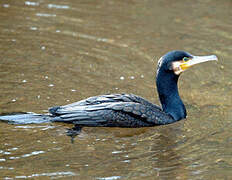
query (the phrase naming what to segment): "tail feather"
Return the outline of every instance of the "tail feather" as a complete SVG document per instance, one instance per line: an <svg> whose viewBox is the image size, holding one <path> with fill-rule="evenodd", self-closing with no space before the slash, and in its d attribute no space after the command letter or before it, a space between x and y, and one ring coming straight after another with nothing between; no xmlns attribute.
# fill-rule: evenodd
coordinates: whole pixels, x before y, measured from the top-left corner
<svg viewBox="0 0 232 180"><path fill-rule="evenodd" d="M53 117L49 115L43 114L27 113L23 113L25 114L19 113L21 114L15 114L3 115L1 116L0 114L0 121L5 121L12 124L34 124L47 123L52 122Z"/></svg>

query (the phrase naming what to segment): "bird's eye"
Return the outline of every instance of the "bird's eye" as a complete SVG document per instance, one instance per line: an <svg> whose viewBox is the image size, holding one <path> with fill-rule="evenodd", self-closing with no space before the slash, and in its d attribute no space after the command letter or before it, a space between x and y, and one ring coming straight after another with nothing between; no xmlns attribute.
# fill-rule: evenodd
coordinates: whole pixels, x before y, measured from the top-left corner
<svg viewBox="0 0 232 180"><path fill-rule="evenodd" d="M184 61L188 61L190 59L188 57L184 57L183 60Z"/></svg>

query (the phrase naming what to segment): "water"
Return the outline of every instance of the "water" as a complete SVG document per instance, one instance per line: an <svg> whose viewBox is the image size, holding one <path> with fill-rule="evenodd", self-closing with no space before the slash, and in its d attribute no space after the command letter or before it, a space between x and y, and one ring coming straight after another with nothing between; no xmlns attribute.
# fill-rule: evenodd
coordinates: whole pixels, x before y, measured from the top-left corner
<svg viewBox="0 0 232 180"><path fill-rule="evenodd" d="M66 128L73 126L61 123L34 125L11 125L0 122L0 178L5 179L33 178L98 179L102 180L129 179L230 179L232 175L232 150L231 126L232 116L231 112L232 92L231 67L230 54L232 49L231 42L232 37L231 30L232 2L227 0L218 1L214 0L182 1L165 2L160 0L106 1L72 1L56 0L14 1L2 0L0 6L0 113L21 112L33 112L40 113L45 112L48 107L67 104L91 96L109 93L133 93L158 103L154 77L156 70L156 64L160 56L173 49L181 49L197 55L203 55L216 54L219 58L219 62L212 62L199 65L185 72L180 79L180 93L188 111L188 119L166 126L135 129L113 128L84 128L82 132L75 140L74 144L70 144L70 138L65 135Z"/></svg>

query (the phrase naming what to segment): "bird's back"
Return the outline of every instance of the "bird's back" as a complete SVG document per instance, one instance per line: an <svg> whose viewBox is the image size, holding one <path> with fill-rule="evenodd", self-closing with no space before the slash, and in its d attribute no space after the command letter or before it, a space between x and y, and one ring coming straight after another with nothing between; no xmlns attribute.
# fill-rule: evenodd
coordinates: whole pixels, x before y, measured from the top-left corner
<svg viewBox="0 0 232 180"><path fill-rule="evenodd" d="M162 112L161 108L158 106L149 102L141 97L131 94L111 94L109 95L104 95L91 97L74 103L63 106L54 107L49 109L49 111L54 117L54 121L67 122L82 126L108 126L113 127L136 127L153 126L160 123L164 119L168 120L172 117Z"/></svg>

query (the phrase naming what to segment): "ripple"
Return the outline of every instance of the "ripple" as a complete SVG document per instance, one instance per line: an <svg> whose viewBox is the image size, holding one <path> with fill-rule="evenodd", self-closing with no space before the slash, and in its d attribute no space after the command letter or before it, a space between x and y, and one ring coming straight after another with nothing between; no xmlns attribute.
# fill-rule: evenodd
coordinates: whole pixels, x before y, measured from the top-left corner
<svg viewBox="0 0 232 180"><path fill-rule="evenodd" d="M15 178L28 178L39 177L43 176L54 177L58 177L71 176L75 176L76 174L76 173L69 171L62 171L64 172L60 172L44 173L38 173L26 176L15 176Z"/></svg>
<svg viewBox="0 0 232 180"><path fill-rule="evenodd" d="M28 157L36 155L45 153L45 151L35 151L31 152L32 153L22 155L21 157Z"/></svg>
<svg viewBox="0 0 232 180"><path fill-rule="evenodd" d="M11 6L8 4L3 4L4 9L5 8L9 8Z"/></svg>
<svg viewBox="0 0 232 180"><path fill-rule="evenodd" d="M39 2L25 1L25 5L32 6L39 6Z"/></svg>
<svg viewBox="0 0 232 180"><path fill-rule="evenodd" d="M120 176L112 176L110 177L101 177L103 178L99 177L95 179L102 180L113 180L120 179L122 177Z"/></svg>
<svg viewBox="0 0 232 180"><path fill-rule="evenodd" d="M36 13L36 16L45 17L56 17L56 14L52 14L44 13Z"/></svg>
<svg viewBox="0 0 232 180"><path fill-rule="evenodd" d="M118 154L124 152L122 151L113 151L112 154Z"/></svg>
<svg viewBox="0 0 232 180"><path fill-rule="evenodd" d="M55 126L49 126L51 125L45 126L39 126L25 125L21 125L19 126L15 126L15 128L26 129L40 129L44 130L51 129L55 128Z"/></svg>
<svg viewBox="0 0 232 180"><path fill-rule="evenodd" d="M48 8L52 8L61 9L68 9L71 8L67 5L60 5L52 4L48 4Z"/></svg>

